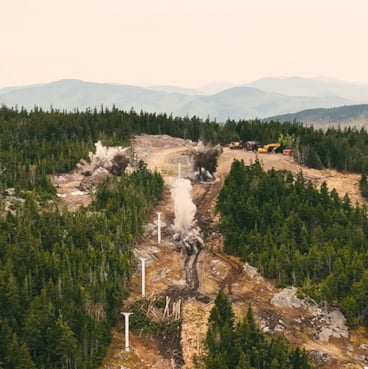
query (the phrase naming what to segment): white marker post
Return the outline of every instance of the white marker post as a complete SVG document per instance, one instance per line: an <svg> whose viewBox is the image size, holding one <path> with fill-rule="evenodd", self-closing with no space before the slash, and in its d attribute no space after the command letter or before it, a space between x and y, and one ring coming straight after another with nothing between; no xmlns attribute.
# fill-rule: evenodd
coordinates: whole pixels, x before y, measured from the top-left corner
<svg viewBox="0 0 368 369"><path fill-rule="evenodd" d="M129 342L129 316L134 313L129 313L123 312L122 315L124 315L125 319L125 351L128 352L130 351Z"/></svg>
<svg viewBox="0 0 368 369"><path fill-rule="evenodd" d="M141 279L142 279L141 283L142 287L142 292L141 290L142 297L145 297L145 263L146 259L142 257L140 258L141 262Z"/></svg>
<svg viewBox="0 0 368 369"><path fill-rule="evenodd" d="M157 212L158 219L157 220L157 241L159 245L161 242L161 219L160 215L161 217L161 212Z"/></svg>

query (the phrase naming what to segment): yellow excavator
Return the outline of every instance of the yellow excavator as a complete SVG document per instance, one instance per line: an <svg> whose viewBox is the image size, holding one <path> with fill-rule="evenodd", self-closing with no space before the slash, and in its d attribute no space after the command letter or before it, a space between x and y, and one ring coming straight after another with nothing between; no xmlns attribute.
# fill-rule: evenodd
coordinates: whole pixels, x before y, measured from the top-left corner
<svg viewBox="0 0 368 369"><path fill-rule="evenodd" d="M267 144L257 149L258 153L275 153L280 146L280 144L278 143L269 143L271 144Z"/></svg>
<svg viewBox="0 0 368 369"><path fill-rule="evenodd" d="M237 142L232 142L227 146L231 149L242 149L243 147L243 145L241 141L235 141Z"/></svg>

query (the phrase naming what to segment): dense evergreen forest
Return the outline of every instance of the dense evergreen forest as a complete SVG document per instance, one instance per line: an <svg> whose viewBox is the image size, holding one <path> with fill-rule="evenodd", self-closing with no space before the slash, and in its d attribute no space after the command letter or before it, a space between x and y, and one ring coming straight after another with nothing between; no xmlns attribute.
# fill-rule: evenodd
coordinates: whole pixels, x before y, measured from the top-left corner
<svg viewBox="0 0 368 369"><path fill-rule="evenodd" d="M258 327L254 319L253 311L250 305L246 316L238 323L235 322L235 316L230 303L222 291L220 291L216 298L214 306L210 314L206 339L207 354L202 358L195 358L196 368L213 369L311 369L308 361L305 352L299 348L293 348L287 340L283 337L273 337L268 340Z"/></svg>
<svg viewBox="0 0 368 369"><path fill-rule="evenodd" d="M230 172L218 197L217 208L222 216L220 227L225 236L224 247L225 252L239 256L258 268L262 274L277 281L280 286L294 285L300 287L309 295L321 303L326 302L331 306L339 306L345 314L351 327L360 324L368 325L368 221L366 208L352 205L348 196L340 198L335 189L330 192L325 183L318 190L300 174L296 179L288 172L271 170L266 172L258 161L248 167L241 161L234 161Z"/></svg>
<svg viewBox="0 0 368 369"><path fill-rule="evenodd" d="M111 330L116 321L123 298L127 295L127 283L134 266L133 248L137 238L142 232L143 223L153 206L160 198L163 188L163 181L160 175L148 171L145 165L141 162L136 172L131 175L108 179L101 184L92 205L73 213L55 208L41 211L32 193L27 193L24 204L0 219L0 368L8 369L57 368L96 368L105 355L106 346L110 341Z"/></svg>
<svg viewBox="0 0 368 369"><path fill-rule="evenodd" d="M293 148L295 160L304 165L316 168L334 168L341 171L356 172L364 174L368 171L368 134L364 129L344 128L330 128L324 131L289 122L282 123L273 121L265 123L258 120L237 122L229 120L222 125L210 120L202 120L196 117L174 117L170 115L130 111L126 112L113 108L109 109L103 107L83 112L44 111L36 107L31 112L21 109L2 106L0 112L0 192L14 187L18 195L24 190L36 191L41 200L55 196L55 189L52 187L48 175L71 170L80 159L87 159L89 152L94 150L94 143L100 140L106 146L127 144L132 135L141 133L154 134L164 134L196 141L201 140L205 143L220 144L224 145L232 141L258 140L264 144L277 141L284 147Z"/></svg>
<svg viewBox="0 0 368 369"><path fill-rule="evenodd" d="M223 125L193 117L178 118L169 115L101 108L81 112L43 111L36 107L31 111L1 106L0 114L0 292L0 369L53 369L96 368L104 355L119 308L127 292L127 284L134 265L132 249L142 230L142 226L153 205L161 196L163 181L158 174L149 172L142 161L134 174L108 179L100 185L92 205L72 213L47 204L57 195L48 176L72 170L81 158L87 159L99 139L105 145L127 145L134 134L162 134L215 144L225 144L237 140L256 140L266 143L276 141L294 149L295 159L303 164L318 168L326 167L361 172L363 180L368 166L368 133L363 130L333 128L323 131L293 123L250 121L228 121ZM280 285L295 284L317 299L341 306L352 324L368 323L367 228L366 212L363 208L353 207L347 197L340 200L336 192L323 187L318 192L301 177L296 180L286 173L264 172L258 163L248 168L241 163L234 163L231 173L220 196L218 208L223 215L222 228L226 237L226 251L237 254L259 267L264 274L277 279ZM25 202L15 202L8 211L6 196L10 192Z"/></svg>

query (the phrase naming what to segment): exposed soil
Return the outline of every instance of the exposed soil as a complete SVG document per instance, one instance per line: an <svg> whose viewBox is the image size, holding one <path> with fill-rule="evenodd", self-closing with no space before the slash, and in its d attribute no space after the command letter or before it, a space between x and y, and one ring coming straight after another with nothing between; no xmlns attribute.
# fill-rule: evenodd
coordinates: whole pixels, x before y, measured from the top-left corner
<svg viewBox="0 0 368 369"><path fill-rule="evenodd" d="M197 207L197 223L203 232L204 248L194 260L188 261L187 255L178 250L172 239L171 225L175 216L169 188L172 181L178 176L179 166L182 177L188 177L193 169L188 155L195 145L191 142L166 136L141 135L132 141L133 155L145 161L150 169L159 171L165 179L165 191L163 199L155 210L161 213L161 242L158 244L157 225L157 215L153 214L143 238L135 250L136 256L146 258L146 299L154 299L156 295L170 298L167 314L173 316L178 314L181 321L180 341L140 337L139 332L130 332L130 352L125 351L123 319L114 330L112 343L100 369L143 368L158 368L162 369L193 368L192 359L204 353L203 340L206 334L208 317L215 297L220 288L224 289L232 302L236 315L241 318L252 303L256 318L266 333L286 335L293 343L304 346L316 365L321 368L362 368L368 359L368 340L362 331L350 332L348 337L330 338L326 341L316 338L326 323L307 305L295 306L276 305L271 303L272 298L281 291L275 287L273 282L263 279L253 268L242 264L239 259L222 254L222 239L215 226L219 216L214 213L215 200L223 180L235 158L249 164L258 158L265 168L286 169L295 174L302 171L305 177L319 187L325 180L330 190L335 188L341 196L348 194L353 203L365 201L360 197L358 183L361 176L354 174L345 174L330 170L320 171L302 167L293 161L291 157L280 154L261 154L225 148L220 156L215 181L208 183L194 183L192 190L193 200ZM56 180L61 203L72 209L89 202L89 195L77 192L82 176L78 171L72 175L59 176ZM121 311L128 311L132 303L141 297L141 272L138 264L130 285L130 296ZM188 285L184 265L189 262L194 264L198 280L194 287Z"/></svg>

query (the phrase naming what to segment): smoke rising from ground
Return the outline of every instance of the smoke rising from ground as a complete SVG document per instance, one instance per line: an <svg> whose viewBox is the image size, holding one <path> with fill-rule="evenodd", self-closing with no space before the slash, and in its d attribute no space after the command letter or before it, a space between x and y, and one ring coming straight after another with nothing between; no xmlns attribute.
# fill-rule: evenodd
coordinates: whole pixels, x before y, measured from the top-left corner
<svg viewBox="0 0 368 369"><path fill-rule="evenodd" d="M106 147L102 145L101 140L95 143L96 150L95 153L90 152L89 157L93 170L99 168L103 168L107 170L111 173L117 175L121 175L124 171L128 165L129 161L125 155L126 149L119 147Z"/></svg>
<svg viewBox="0 0 368 369"><path fill-rule="evenodd" d="M213 147L206 146L201 143L199 143L195 150L193 150L191 154L193 161L193 171L194 169L196 179L201 181L205 181L212 180L217 169L218 162L218 158L221 152L221 148L217 146Z"/></svg>
<svg viewBox="0 0 368 369"><path fill-rule="evenodd" d="M196 207L192 200L191 193L192 185L188 179L180 178L176 178L172 184L171 193L174 204L175 217L173 227L174 231L182 235L186 233L193 227L194 223L194 219L196 212Z"/></svg>
<svg viewBox="0 0 368 369"><path fill-rule="evenodd" d="M175 219L174 220L173 229L174 233L173 238L177 246L177 250L179 250L186 254L184 265L186 285L193 291L197 291L199 284L198 273L196 265L199 254L204 245L200 230L195 220L196 211L196 207L192 200L191 192L192 186L189 179L181 178L181 165L179 162L178 169L178 177L172 182L171 193L174 204Z"/></svg>

